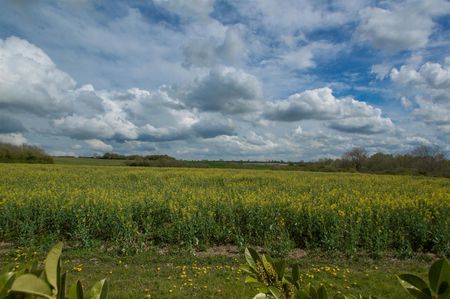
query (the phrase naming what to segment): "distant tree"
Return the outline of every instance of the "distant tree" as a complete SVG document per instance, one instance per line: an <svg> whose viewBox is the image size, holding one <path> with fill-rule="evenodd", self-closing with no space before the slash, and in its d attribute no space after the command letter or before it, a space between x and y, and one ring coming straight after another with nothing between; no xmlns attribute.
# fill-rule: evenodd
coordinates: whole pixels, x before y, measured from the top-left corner
<svg viewBox="0 0 450 299"><path fill-rule="evenodd" d="M413 166L419 173L424 174L440 175L444 173L448 172L448 163L445 156L444 152L437 146L432 146L420 145L412 150L409 155L413 157Z"/></svg>
<svg viewBox="0 0 450 299"><path fill-rule="evenodd" d="M344 165L349 166L359 171L361 170L365 162L367 161L368 157L367 151L363 148L361 147L356 147L343 154L342 159Z"/></svg>
<svg viewBox="0 0 450 299"><path fill-rule="evenodd" d="M4 143L0 143L0 162L21 163L53 163L53 158L47 154L44 150L38 147L30 145L15 145Z"/></svg>
<svg viewBox="0 0 450 299"><path fill-rule="evenodd" d="M396 165L395 161L396 159L393 155L387 154L380 152L378 152L369 157L366 164L365 164L368 170L372 172L382 172L386 173L389 172L393 172Z"/></svg>

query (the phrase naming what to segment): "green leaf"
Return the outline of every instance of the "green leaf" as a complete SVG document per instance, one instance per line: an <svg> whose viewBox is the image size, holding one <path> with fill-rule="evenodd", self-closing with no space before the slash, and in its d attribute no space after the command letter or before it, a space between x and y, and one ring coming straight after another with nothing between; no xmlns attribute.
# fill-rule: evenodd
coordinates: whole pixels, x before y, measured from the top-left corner
<svg viewBox="0 0 450 299"><path fill-rule="evenodd" d="M29 294L43 297L52 299L52 292L50 286L44 281L32 274L25 274L16 278L11 288L11 291L16 292Z"/></svg>
<svg viewBox="0 0 450 299"><path fill-rule="evenodd" d="M258 260L260 260L259 256L255 250L251 248L246 248L245 251L245 258L249 266L255 271L256 271L256 264Z"/></svg>
<svg viewBox="0 0 450 299"><path fill-rule="evenodd" d="M62 252L63 242L59 242L50 250L44 263L44 266L47 280L56 292L58 292L58 283L60 272L60 257Z"/></svg>
<svg viewBox="0 0 450 299"><path fill-rule="evenodd" d="M84 298L83 293L83 289L80 281L78 281L72 285L69 290L69 298L67 299L82 299Z"/></svg>
<svg viewBox="0 0 450 299"><path fill-rule="evenodd" d="M427 295L431 296L431 293L428 286L424 280L423 280L419 277L415 275L409 274L402 274L397 277L402 281L400 281L403 286L407 288L411 287L412 286Z"/></svg>
<svg viewBox="0 0 450 299"><path fill-rule="evenodd" d="M403 288L410 294L416 298L421 299L427 299L431 298L431 292L425 282L418 277L415 276L410 274L404 274L397 276L398 279ZM411 281L420 286L425 285L426 289L422 290L417 287L409 282L410 281Z"/></svg>
<svg viewBox="0 0 450 299"><path fill-rule="evenodd" d="M446 296L450 295L450 287L447 281L443 281L439 286L437 294L443 297L444 298L446 298Z"/></svg>
<svg viewBox="0 0 450 299"><path fill-rule="evenodd" d="M268 288L273 297L275 297L275 299L282 299L284 298L282 294L279 289L273 286L269 286Z"/></svg>
<svg viewBox="0 0 450 299"><path fill-rule="evenodd" d="M277 272L278 278L278 279L282 280L283 279L286 266L286 262L284 260L282 261L281 261L274 263L276 274Z"/></svg>
<svg viewBox="0 0 450 299"><path fill-rule="evenodd" d="M432 297L414 288L407 288L406 290L413 296L418 299L431 299Z"/></svg>
<svg viewBox="0 0 450 299"><path fill-rule="evenodd" d="M107 294L108 290L108 284L105 278L102 280L98 281L92 288L90 292L89 299L106 299Z"/></svg>
<svg viewBox="0 0 450 299"><path fill-rule="evenodd" d="M300 275L299 266L298 264L294 264L292 267L292 279L297 282L299 281Z"/></svg>
<svg viewBox="0 0 450 299"><path fill-rule="evenodd" d="M274 270L273 263L272 264L271 261L270 257L266 257L264 254L261 259L265 270L267 274L272 274L272 273L276 275L275 268ZM270 277L275 279L277 278L275 277Z"/></svg>
<svg viewBox="0 0 450 299"><path fill-rule="evenodd" d="M256 274L256 271L249 266L247 265L242 265L241 264L240 269L248 274L252 275Z"/></svg>
<svg viewBox="0 0 450 299"><path fill-rule="evenodd" d="M429 271L429 277L430 287L433 291L437 293L440 286L443 281L445 281L450 284L450 265L447 259L444 258L439 260L432 264Z"/></svg>
<svg viewBox="0 0 450 299"><path fill-rule="evenodd" d="M13 272L7 272L0 275L0 298L5 298L7 295L14 281L15 277L15 273Z"/></svg>
<svg viewBox="0 0 450 299"><path fill-rule="evenodd" d="M296 299L310 299L310 297L308 293L303 290L298 290L296 294Z"/></svg>
<svg viewBox="0 0 450 299"><path fill-rule="evenodd" d="M56 298L65 299L66 280L67 273L63 273L58 281L58 297Z"/></svg>
<svg viewBox="0 0 450 299"><path fill-rule="evenodd" d="M245 283L259 283L258 279L254 277L250 276L247 276L245 279Z"/></svg>
<svg viewBox="0 0 450 299"><path fill-rule="evenodd" d="M323 285L318 289L318 293L317 291L319 298L320 299L328 299L328 294L325 287Z"/></svg>

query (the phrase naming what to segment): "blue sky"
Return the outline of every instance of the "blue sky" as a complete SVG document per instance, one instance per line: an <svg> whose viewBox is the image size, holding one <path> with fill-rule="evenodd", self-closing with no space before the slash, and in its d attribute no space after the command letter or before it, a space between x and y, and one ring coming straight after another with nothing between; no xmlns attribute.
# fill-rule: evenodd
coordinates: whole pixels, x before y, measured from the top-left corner
<svg viewBox="0 0 450 299"><path fill-rule="evenodd" d="M0 141L18 144L27 143L38 145L55 155L89 155L107 152L150 154L163 153L186 159L314 160L323 157L337 157L354 146L364 147L370 152L404 153L419 145L436 145L450 153L450 24L450 2L445 0L395 1L231 0L206 0L100 1L78 0L48 1L24 1L1 0L0 23Z"/></svg>

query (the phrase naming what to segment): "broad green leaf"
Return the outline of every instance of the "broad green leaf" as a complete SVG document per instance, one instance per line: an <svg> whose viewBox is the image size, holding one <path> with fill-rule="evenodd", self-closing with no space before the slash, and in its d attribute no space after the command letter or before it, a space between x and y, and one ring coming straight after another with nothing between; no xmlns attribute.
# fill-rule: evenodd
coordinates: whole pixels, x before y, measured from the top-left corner
<svg viewBox="0 0 450 299"><path fill-rule="evenodd" d="M407 291L413 296L418 299L431 299L432 297L414 288L406 288Z"/></svg>
<svg viewBox="0 0 450 299"><path fill-rule="evenodd" d="M259 257L256 251L251 248L246 248L245 251L245 258L248 264L252 269L256 271L256 264L259 259Z"/></svg>
<svg viewBox="0 0 450 299"><path fill-rule="evenodd" d="M88 298L91 299L106 299L107 294L108 290L108 284L105 278L102 280L98 281L92 288L91 290Z"/></svg>
<svg viewBox="0 0 450 299"><path fill-rule="evenodd" d="M447 281L443 281L439 286L437 293L439 295L444 298L446 298L448 296L450 299L450 286L448 282Z"/></svg>
<svg viewBox="0 0 450 299"><path fill-rule="evenodd" d="M269 286L268 288L273 297L275 297L275 299L282 299L284 298L282 294L279 289L273 286Z"/></svg>
<svg viewBox="0 0 450 299"><path fill-rule="evenodd" d="M429 271L429 280L431 289L435 292L438 292L438 288L444 280L445 281L449 284L450 284L450 265L447 259L444 258L439 260L432 264Z"/></svg>
<svg viewBox="0 0 450 299"><path fill-rule="evenodd" d="M29 294L43 297L52 299L52 292L50 286L44 281L32 274L25 274L16 278L11 288L11 291L16 292Z"/></svg>
<svg viewBox="0 0 450 299"><path fill-rule="evenodd" d="M63 242L59 242L50 250L45 261L44 266L47 280L56 292L58 292L58 281L60 273L60 257L62 252Z"/></svg>
<svg viewBox="0 0 450 299"><path fill-rule="evenodd" d="M423 280L419 277L415 275L409 274L402 274L397 277L399 278L401 283L404 287L409 288L411 286L419 290L423 293L427 295L431 296L431 293L428 286L424 280Z"/></svg>
<svg viewBox="0 0 450 299"><path fill-rule="evenodd" d="M0 275L0 298L5 298L8 293L14 281L15 277L15 273L13 272L7 272Z"/></svg>
<svg viewBox="0 0 450 299"><path fill-rule="evenodd" d="M83 293L83 289L80 281L78 281L72 285L69 290L69 298L67 299L82 299L84 298Z"/></svg>

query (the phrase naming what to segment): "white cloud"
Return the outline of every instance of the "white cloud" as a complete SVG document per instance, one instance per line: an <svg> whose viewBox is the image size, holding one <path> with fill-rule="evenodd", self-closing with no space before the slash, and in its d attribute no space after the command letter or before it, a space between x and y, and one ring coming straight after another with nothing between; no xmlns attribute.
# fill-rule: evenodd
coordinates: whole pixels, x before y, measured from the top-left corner
<svg viewBox="0 0 450 299"><path fill-rule="evenodd" d="M373 7L364 8L360 13L361 21L355 33L355 37L361 41L367 41L375 47L389 51L414 50L426 47L435 25L432 18L450 13L450 2L443 0L426 0L428 1L417 0L409 1L395 2L387 8Z"/></svg>
<svg viewBox="0 0 450 299"><path fill-rule="evenodd" d="M432 89L436 90L443 89L443 90L450 89L450 66L446 65L442 65L438 63L432 63L428 62L424 64L417 70L413 67L408 65L404 65L399 68L401 69L393 68L390 74L391 79L394 81L404 85L420 85Z"/></svg>
<svg viewBox="0 0 450 299"><path fill-rule="evenodd" d="M318 89L309 90L289 96L286 100L282 100L274 102L269 102L264 113L265 117L270 120L289 122L293 122L303 120L329 120L328 126L336 130L352 133L371 134L384 132L393 129L394 125L390 119L382 117L381 110L365 103L351 98L347 98L339 99L334 97L330 88L327 87Z"/></svg>
<svg viewBox="0 0 450 299"><path fill-rule="evenodd" d="M88 146L91 150L102 152L110 152L114 149L113 148L111 145L107 144L102 141L98 139L90 139L84 141Z"/></svg>
<svg viewBox="0 0 450 299"><path fill-rule="evenodd" d="M0 134L0 142L7 143L15 145L22 145L26 143L27 143L27 139L20 133L13 133L9 134Z"/></svg>
<svg viewBox="0 0 450 299"><path fill-rule="evenodd" d="M407 102L408 106L412 108L412 113L416 120L420 121L437 130L445 134L449 133L450 123L450 67L447 63L442 64L431 62L427 62L419 66L403 65L399 69L393 68L390 74L390 78L396 85L399 91L402 96L401 100L403 104L405 98L408 97L409 101Z"/></svg>
<svg viewBox="0 0 450 299"><path fill-rule="evenodd" d="M74 88L76 83L69 75L58 69L48 56L39 48L22 39L15 37L10 37L4 40L0 39L0 107L5 107L22 111L44 115L48 113L66 111L70 110L70 96L69 92Z"/></svg>

